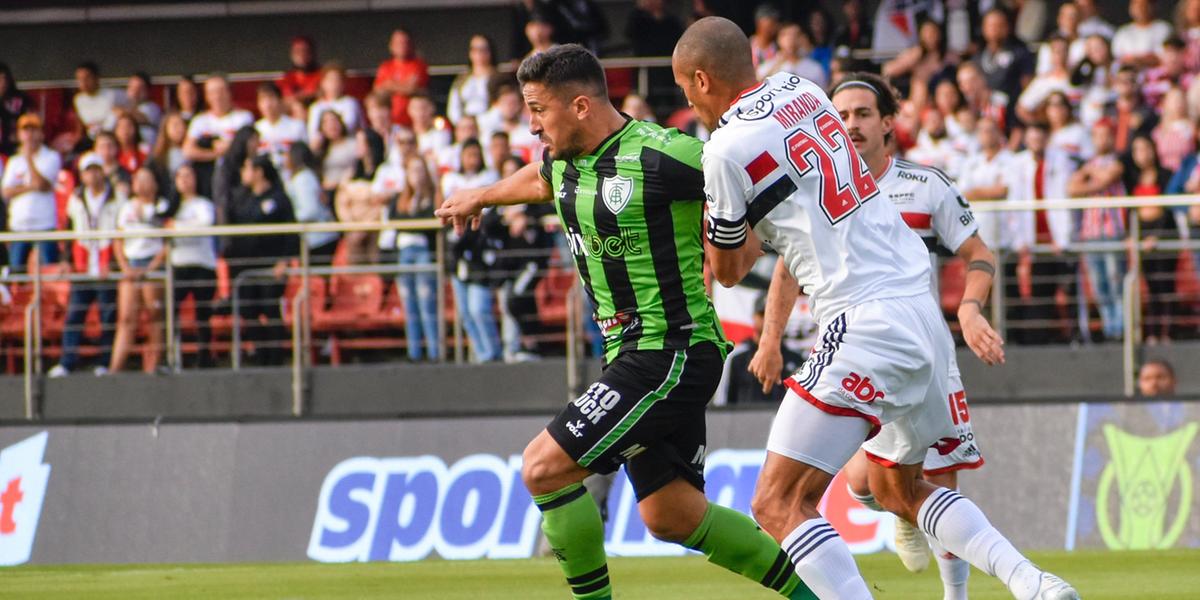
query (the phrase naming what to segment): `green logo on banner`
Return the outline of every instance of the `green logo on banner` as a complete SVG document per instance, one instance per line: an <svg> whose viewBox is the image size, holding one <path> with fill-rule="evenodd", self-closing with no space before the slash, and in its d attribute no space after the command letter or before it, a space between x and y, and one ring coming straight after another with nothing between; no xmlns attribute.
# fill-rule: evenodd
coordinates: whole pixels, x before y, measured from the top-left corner
<svg viewBox="0 0 1200 600"><path fill-rule="evenodd" d="M1109 446L1110 461L1101 474L1097 490L1096 513L1099 530L1106 545L1113 550L1163 549L1172 547L1179 539L1187 523L1193 494L1192 473L1186 461L1186 453L1197 432L1198 424L1193 423L1161 437L1147 438L1129 434L1112 425L1104 425L1104 434ZM1114 516L1109 506L1114 479L1117 485L1119 501L1119 524L1115 530L1110 520ZM1178 507L1168 527L1167 522L1168 501L1177 481L1179 485Z"/></svg>

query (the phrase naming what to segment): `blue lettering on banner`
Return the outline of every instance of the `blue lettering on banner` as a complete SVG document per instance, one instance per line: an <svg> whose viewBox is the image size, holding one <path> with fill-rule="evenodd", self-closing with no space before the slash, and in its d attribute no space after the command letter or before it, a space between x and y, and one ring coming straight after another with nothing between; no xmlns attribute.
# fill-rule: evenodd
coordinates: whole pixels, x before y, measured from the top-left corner
<svg viewBox="0 0 1200 600"><path fill-rule="evenodd" d="M474 454L449 465L436 456L387 458L355 457L341 462L328 473L322 485L307 554L315 561L330 562L419 560L434 554L446 559L525 558L533 556L539 534L540 514L520 480L521 457ZM612 555L635 556L682 555L685 548L653 539L640 517L634 493L624 474L617 475L609 495L605 538L607 551ZM762 450L722 450L714 451L706 461L706 494L712 501L749 514L752 495L765 454ZM891 522L858 506L827 500L821 505L844 516L826 515L838 528L857 527L862 540L847 539L854 551L879 551L891 536Z"/></svg>

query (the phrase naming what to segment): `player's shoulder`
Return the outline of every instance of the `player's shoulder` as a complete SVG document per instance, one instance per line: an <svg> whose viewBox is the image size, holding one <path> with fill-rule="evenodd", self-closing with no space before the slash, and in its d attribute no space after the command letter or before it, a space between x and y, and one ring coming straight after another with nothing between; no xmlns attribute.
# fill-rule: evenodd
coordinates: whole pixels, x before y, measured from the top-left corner
<svg viewBox="0 0 1200 600"><path fill-rule="evenodd" d="M935 189L947 188L954 189L953 180L943 171L935 167L919 164L903 158L895 158L893 166L896 170L895 174L898 178L924 184Z"/></svg>
<svg viewBox="0 0 1200 600"><path fill-rule="evenodd" d="M696 138L675 128L666 128L654 122L636 120L630 124L629 138L642 149L647 149L671 156L678 159L698 162L704 143Z"/></svg>

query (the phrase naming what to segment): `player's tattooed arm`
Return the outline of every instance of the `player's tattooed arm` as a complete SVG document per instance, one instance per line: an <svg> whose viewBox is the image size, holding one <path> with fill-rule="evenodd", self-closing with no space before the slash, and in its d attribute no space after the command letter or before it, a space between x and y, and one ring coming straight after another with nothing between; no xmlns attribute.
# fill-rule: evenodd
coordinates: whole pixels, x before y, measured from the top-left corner
<svg viewBox="0 0 1200 600"><path fill-rule="evenodd" d="M973 234L958 249L956 254L968 263L964 293L958 309L958 317L964 339L973 352L987 365L1003 364L1004 360L1003 340L991 326L982 312L992 287L995 270L995 258L992 252L977 234Z"/></svg>
<svg viewBox="0 0 1200 600"><path fill-rule="evenodd" d="M783 373L782 338L788 319L799 296L799 284L787 267L784 260L780 258L776 263L775 270L767 293L763 329L757 350L749 365L748 369L762 385L764 394L770 393L771 389L781 381Z"/></svg>
<svg viewBox="0 0 1200 600"><path fill-rule="evenodd" d="M456 231L461 234L469 224L473 228L478 228L480 214L485 207L548 202L553 200L549 183L541 175L542 162L536 162L525 166L510 176L490 186L458 191L447 198L434 213L445 224L452 224Z"/></svg>

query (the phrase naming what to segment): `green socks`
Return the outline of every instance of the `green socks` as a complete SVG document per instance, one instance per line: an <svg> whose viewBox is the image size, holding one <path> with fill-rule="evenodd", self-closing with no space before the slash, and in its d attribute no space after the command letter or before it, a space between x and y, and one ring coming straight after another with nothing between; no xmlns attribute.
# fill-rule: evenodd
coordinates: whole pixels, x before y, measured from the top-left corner
<svg viewBox="0 0 1200 600"><path fill-rule="evenodd" d="M542 528L571 588L575 600L604 600L612 597L604 545L604 525L596 502L582 485L577 483L551 493L532 498L543 514Z"/></svg>
<svg viewBox="0 0 1200 600"><path fill-rule="evenodd" d="M791 600L816 600L816 596L803 583L796 574L788 557L775 540L765 533L747 516L734 510L710 502L706 513L700 525L682 545L705 554L710 562L757 582Z"/></svg>

